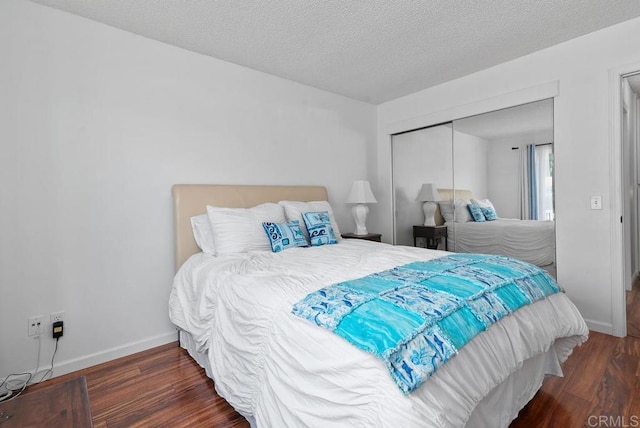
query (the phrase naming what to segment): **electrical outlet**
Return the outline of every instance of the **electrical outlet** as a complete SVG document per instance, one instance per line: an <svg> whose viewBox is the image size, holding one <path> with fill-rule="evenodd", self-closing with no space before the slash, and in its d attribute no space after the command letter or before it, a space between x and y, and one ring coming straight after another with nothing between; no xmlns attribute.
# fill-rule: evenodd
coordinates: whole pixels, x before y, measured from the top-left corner
<svg viewBox="0 0 640 428"><path fill-rule="evenodd" d="M42 316L37 316L33 317L28 317L28 336L37 336L44 333L44 325L43 321L44 317Z"/></svg>
<svg viewBox="0 0 640 428"><path fill-rule="evenodd" d="M55 312L50 314L50 321L52 325L55 322L64 321L64 311L58 311L60 312Z"/></svg>

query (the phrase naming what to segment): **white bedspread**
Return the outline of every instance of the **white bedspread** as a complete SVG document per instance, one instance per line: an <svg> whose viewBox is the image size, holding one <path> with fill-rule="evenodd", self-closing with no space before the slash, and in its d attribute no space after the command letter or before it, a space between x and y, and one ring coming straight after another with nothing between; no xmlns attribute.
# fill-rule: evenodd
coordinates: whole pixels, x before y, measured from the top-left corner
<svg viewBox="0 0 640 428"><path fill-rule="evenodd" d="M545 266L555 263L555 233L554 222L550 221L523 220L513 219L498 219L493 221L479 222L468 222L454 223L455 231L453 224L448 223L449 249L455 252L469 253L500 254L515 258L540 266Z"/></svg>
<svg viewBox="0 0 640 428"><path fill-rule="evenodd" d="M176 275L170 298L170 318L177 326L191 333L203 350L207 348L217 391L244 415L253 416L258 426L273 427L319 426L354 427L462 427L479 401L512 373L519 369L525 360L550 350L561 361L565 360L574 346L586 340L587 327L575 307L562 292L520 309L476 337L414 393L405 397L392 381L381 360L356 348L345 340L290 313L292 305L313 290L347 279L352 279L417 260L426 260L448 254L443 252L418 248L386 245L362 240L343 240L340 244L313 248L296 248L277 253L263 252L217 257L198 254L189 259ZM515 415L505 415L504 427Z"/></svg>

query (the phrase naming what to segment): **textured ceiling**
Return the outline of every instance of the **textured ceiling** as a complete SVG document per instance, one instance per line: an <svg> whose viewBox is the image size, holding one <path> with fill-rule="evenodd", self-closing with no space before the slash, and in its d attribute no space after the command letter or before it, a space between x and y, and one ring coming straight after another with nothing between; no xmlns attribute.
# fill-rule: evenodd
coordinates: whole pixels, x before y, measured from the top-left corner
<svg viewBox="0 0 640 428"><path fill-rule="evenodd" d="M490 140L519 136L548 134L552 140L553 136L554 115L552 98L509 108L495 111L466 118L454 121L453 126L456 131Z"/></svg>
<svg viewBox="0 0 640 428"><path fill-rule="evenodd" d="M433 86L635 17L640 16L640 0L319 0L31 0L163 42L360 100L377 104Z"/></svg>

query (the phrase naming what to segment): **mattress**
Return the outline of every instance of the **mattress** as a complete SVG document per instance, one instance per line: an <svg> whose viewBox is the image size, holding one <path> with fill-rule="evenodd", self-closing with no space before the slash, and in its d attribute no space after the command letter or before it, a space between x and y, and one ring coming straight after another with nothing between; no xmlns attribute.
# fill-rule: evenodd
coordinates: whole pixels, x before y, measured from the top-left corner
<svg viewBox="0 0 640 428"><path fill-rule="evenodd" d="M515 258L540 266L547 266L555 263L555 229L554 222L544 221L509 219L498 219L493 221L479 222L465 222L447 223L449 241L448 246L450 251L465 253L500 254Z"/></svg>
<svg viewBox="0 0 640 428"><path fill-rule="evenodd" d="M446 427L463 426L470 420L491 421L491 426L506 426L539 387L544 373L559 374L559 363L565 360L575 346L587 339L587 328L577 309L562 292L525 307L506 317L475 338L416 391L406 396L395 386L381 360L356 348L343 339L291 314L291 306L311 291L340 281L356 278L417 260L426 260L447 254L439 251L389 245L360 240L344 240L340 244L313 248L295 248L278 253L257 252L217 257L201 254L193 255L176 275L170 298L170 315L172 322L192 336L194 352L206 353L217 391L235 408L258 426L421 426ZM507 394L511 388L517 388L518 394Z"/></svg>

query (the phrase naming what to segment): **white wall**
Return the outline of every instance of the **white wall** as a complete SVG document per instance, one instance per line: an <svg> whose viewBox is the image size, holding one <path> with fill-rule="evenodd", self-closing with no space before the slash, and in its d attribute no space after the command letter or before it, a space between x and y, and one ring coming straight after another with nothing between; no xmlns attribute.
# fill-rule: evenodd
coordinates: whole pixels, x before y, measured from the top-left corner
<svg viewBox="0 0 640 428"><path fill-rule="evenodd" d="M456 131L454 133L454 157L453 161L454 167L454 184L456 189L472 190L471 191L475 198L487 198L487 167L488 145L486 140L479 137Z"/></svg>
<svg viewBox="0 0 640 428"><path fill-rule="evenodd" d="M487 196L493 204L499 217L504 218L521 218L520 207L520 177L519 162L520 150L513 150L512 147L519 147L519 144L514 144L512 138L491 140L489 144L488 155L488 192Z"/></svg>
<svg viewBox="0 0 640 428"><path fill-rule="evenodd" d="M554 81L559 81L559 94L554 103L556 185L557 247L558 279L593 329L612 332L611 270L611 216L618 215L611 212L609 158L609 69L640 61L640 52L637 48L637 42L640 38L640 19L635 19L479 72L381 105L378 110L378 173L379 201L370 228L389 236L390 215L389 180L389 139L387 131L391 125L424 115L434 114L489 98ZM603 195L603 210L590 210L590 195Z"/></svg>
<svg viewBox="0 0 640 428"><path fill-rule="evenodd" d="M509 137L489 140L488 148L488 189L487 196L495 206L498 216L504 218L521 218L520 197L520 191L521 173L519 164L521 154L524 155L527 144L545 144L553 141L553 131L549 130L511 136ZM513 151L512 147L520 147Z"/></svg>
<svg viewBox="0 0 640 428"><path fill-rule="evenodd" d="M56 357L57 374L177 339L168 318L167 304L173 273L172 218L170 188L173 183L309 184L326 185L340 225L346 230L354 226L344 201L353 179L368 178L367 164L375 162L375 152L366 149L374 144L376 112L373 106L156 42L43 6L19 0L1 0L0 13L0 375L34 369L38 342L27 337L27 316L66 311L66 331ZM40 364L47 365L55 342L45 335Z"/></svg>

